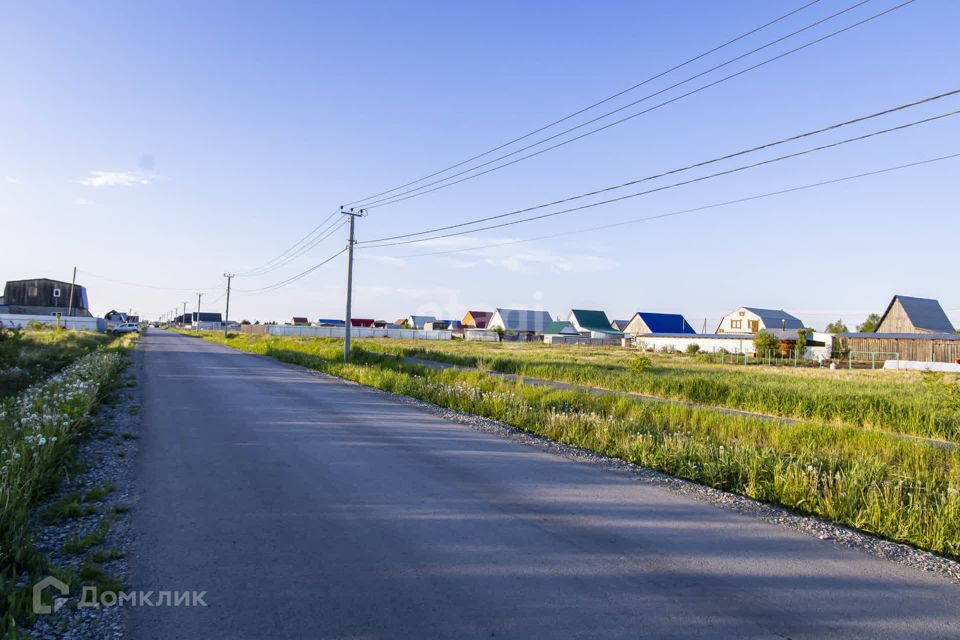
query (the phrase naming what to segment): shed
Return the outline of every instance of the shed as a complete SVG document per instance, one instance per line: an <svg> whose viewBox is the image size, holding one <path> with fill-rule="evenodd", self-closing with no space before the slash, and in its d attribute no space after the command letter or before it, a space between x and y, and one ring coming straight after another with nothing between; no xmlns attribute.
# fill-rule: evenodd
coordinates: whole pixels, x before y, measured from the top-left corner
<svg viewBox="0 0 960 640"><path fill-rule="evenodd" d="M950 334L955 333L955 329L940 304L937 300L899 295L895 295L889 304L876 329L875 333L906 334L930 334L941 333Z"/></svg>
<svg viewBox="0 0 960 640"><path fill-rule="evenodd" d="M506 332L535 335L543 333L545 327L553 321L547 311L526 310L498 308L494 313L489 322L487 328L493 330L500 329Z"/></svg>
<svg viewBox="0 0 960 640"><path fill-rule="evenodd" d="M696 334L696 332L681 314L645 312L636 312L624 332L633 336L656 334Z"/></svg>
<svg viewBox="0 0 960 640"><path fill-rule="evenodd" d="M804 328L803 321L783 310L776 310L752 307L742 307L737 310L725 316L721 321L716 333L720 334L731 333L740 334L744 333L755 334L762 330L770 331L781 330L793 332Z"/></svg>
<svg viewBox="0 0 960 640"><path fill-rule="evenodd" d="M306 326L310 324L307 317L292 317L292 324L295 326Z"/></svg>

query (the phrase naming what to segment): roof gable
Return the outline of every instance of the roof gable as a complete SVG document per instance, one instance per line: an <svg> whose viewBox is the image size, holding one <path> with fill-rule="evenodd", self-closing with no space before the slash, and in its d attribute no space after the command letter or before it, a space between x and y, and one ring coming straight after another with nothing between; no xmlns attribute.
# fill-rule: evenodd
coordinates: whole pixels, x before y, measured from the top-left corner
<svg viewBox="0 0 960 640"><path fill-rule="evenodd" d="M765 327L769 329L802 329L804 326L801 320L783 310L777 310L749 307L742 307L747 311L759 316Z"/></svg>
<svg viewBox="0 0 960 640"><path fill-rule="evenodd" d="M697 333L681 314L658 313L650 312L637 312L637 314L652 333L693 334Z"/></svg>
<svg viewBox="0 0 960 640"><path fill-rule="evenodd" d="M613 328L604 311L592 310L572 309L571 316L581 330L606 333L619 333L619 331Z"/></svg>
<svg viewBox="0 0 960 640"><path fill-rule="evenodd" d="M554 335L560 334L575 335L579 335L579 333L571 323L567 321L553 321L544 326L543 334Z"/></svg>
<svg viewBox="0 0 960 640"><path fill-rule="evenodd" d="M551 316L546 311L524 310L498 308L495 315L498 315L505 330L531 332L542 332L545 326L552 321Z"/></svg>
<svg viewBox="0 0 960 640"><path fill-rule="evenodd" d="M891 301L878 324L878 328L883 324L896 302L899 301L908 318L915 328L936 333L954 333L955 329L937 299L931 299L906 296L897 294Z"/></svg>

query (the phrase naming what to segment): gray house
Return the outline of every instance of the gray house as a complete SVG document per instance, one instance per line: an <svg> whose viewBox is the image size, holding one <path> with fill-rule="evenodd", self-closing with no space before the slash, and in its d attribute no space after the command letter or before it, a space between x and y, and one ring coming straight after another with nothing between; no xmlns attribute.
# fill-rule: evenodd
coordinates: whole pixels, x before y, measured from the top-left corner
<svg viewBox="0 0 960 640"><path fill-rule="evenodd" d="M89 309L86 288L77 284L44 278L27 280L8 281L5 286L3 296L0 300L0 313L30 315L51 315L57 313L76 316L91 317Z"/></svg>
<svg viewBox="0 0 960 640"><path fill-rule="evenodd" d="M551 324L552 320L549 313L545 311L525 310L498 308L493 315L487 325L488 330L500 330L509 333L532 335L542 335L546 327Z"/></svg>

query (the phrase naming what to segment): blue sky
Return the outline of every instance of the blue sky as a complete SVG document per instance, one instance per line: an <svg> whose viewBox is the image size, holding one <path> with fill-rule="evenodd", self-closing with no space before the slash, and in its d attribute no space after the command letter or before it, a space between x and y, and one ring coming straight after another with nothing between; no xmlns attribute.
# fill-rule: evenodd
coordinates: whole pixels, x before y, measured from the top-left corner
<svg viewBox="0 0 960 640"><path fill-rule="evenodd" d="M803 4L799 2L395 3L6 3L0 11L0 206L4 238L0 279L43 277L68 279L75 264L95 312L128 307L152 318L207 289L204 303L222 310L223 272L251 270L279 254L341 204L418 178L527 132L661 71ZM898 293L939 298L960 326L960 294L955 275L959 159L768 199L640 224L495 247L476 247L629 220L960 152L957 117L722 178L537 222L419 245L358 250L355 266L355 316L392 319L416 312L458 317L467 309L526 306L565 315L571 307L605 309L610 317L628 317L635 310L680 311L699 329L741 305L786 308L817 329L840 316L852 326ZM902 9L782 60L573 144L461 185L376 210L356 225L360 241L496 214L656 173L957 88L959 5L949 0L918 0ZM231 316L258 320L342 316L346 262L342 257L291 285L266 294L233 295ZM853 4L823 0L787 20L613 102L611 108L637 99ZM344 247L342 230L313 250L267 275L235 279L236 290L257 289L293 276ZM734 71L897 4L896 0L873 0L847 14L733 65ZM789 152L960 108L956 97L785 148Z"/></svg>

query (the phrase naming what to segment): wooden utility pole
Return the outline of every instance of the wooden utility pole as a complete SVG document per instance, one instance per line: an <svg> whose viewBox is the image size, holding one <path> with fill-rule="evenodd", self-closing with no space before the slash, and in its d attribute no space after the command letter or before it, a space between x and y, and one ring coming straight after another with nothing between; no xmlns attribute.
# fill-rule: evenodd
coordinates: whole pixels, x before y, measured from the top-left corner
<svg viewBox="0 0 960 640"><path fill-rule="evenodd" d="M68 312L67 316L72 316L73 314L74 292L76 276L77 269L74 265L73 271L73 275L71 283L69 298Z"/></svg>
<svg viewBox="0 0 960 640"><path fill-rule="evenodd" d="M350 355L351 325L352 321L351 313L353 252L355 242L354 229L355 218L365 216L367 211L363 209L355 210L351 207L348 211L341 206L341 214L349 216L349 233L347 249L348 255L346 300L345 321L344 354L344 361L349 363Z"/></svg>
<svg viewBox="0 0 960 640"><path fill-rule="evenodd" d="M226 337L228 330L227 325L229 321L230 296L231 288L231 282L233 277L235 277L235 274L224 273L223 275L227 278L226 305L225 315L224 320L224 337Z"/></svg>
<svg viewBox="0 0 960 640"><path fill-rule="evenodd" d="M200 316L201 304L201 300L203 293L199 292L197 294L198 298L197 319L197 331L200 332L201 323Z"/></svg>

